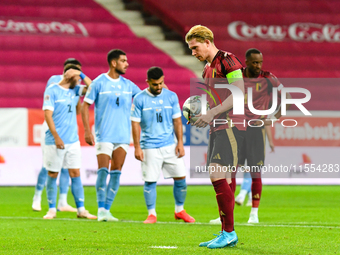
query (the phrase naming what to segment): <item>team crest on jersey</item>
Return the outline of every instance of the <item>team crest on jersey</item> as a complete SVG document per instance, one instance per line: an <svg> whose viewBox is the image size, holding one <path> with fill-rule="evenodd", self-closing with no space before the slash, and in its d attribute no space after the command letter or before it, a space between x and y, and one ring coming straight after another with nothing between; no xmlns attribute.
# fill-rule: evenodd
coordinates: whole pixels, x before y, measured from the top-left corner
<svg viewBox="0 0 340 255"><path fill-rule="evenodd" d="M50 100L50 96L49 95L45 95L44 100L45 101L49 101Z"/></svg>
<svg viewBox="0 0 340 255"><path fill-rule="evenodd" d="M160 104L163 104L163 100L161 98L159 101Z"/></svg>
<svg viewBox="0 0 340 255"><path fill-rule="evenodd" d="M121 89L121 85L118 85L118 88Z"/></svg>
<svg viewBox="0 0 340 255"><path fill-rule="evenodd" d="M261 90L262 86L262 84L260 83L256 83L256 91L257 91Z"/></svg>
<svg viewBox="0 0 340 255"><path fill-rule="evenodd" d="M216 68L214 68L212 72L212 78L215 78L216 76L216 71L217 73Z"/></svg>

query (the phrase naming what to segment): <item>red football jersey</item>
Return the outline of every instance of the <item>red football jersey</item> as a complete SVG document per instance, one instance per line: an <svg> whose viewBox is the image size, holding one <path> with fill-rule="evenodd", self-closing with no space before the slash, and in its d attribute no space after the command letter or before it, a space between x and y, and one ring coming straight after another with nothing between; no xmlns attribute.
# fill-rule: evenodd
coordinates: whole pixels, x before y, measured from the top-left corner
<svg viewBox="0 0 340 255"><path fill-rule="evenodd" d="M212 62L206 64L202 75L206 83L213 88L214 84L210 83L222 82L217 80L211 80L219 78L223 79L223 83L228 83L226 76L229 73L242 68L242 64L234 54L226 52L219 50ZM214 117L214 119L219 119L228 120L228 124L223 124L213 127L213 122L210 123L210 133L215 131L229 128L229 120L232 120L233 126L235 126L240 130L244 130L247 128L242 124L234 124L236 122L241 123L245 119L243 115L234 115L232 109ZM220 102L217 96L211 88L210 91L214 97L214 99L209 96L207 98L210 108L212 108L220 104ZM223 89L215 88L214 90L216 91L222 102L232 93L227 89Z"/></svg>
<svg viewBox="0 0 340 255"><path fill-rule="evenodd" d="M260 75L256 78L247 78L245 68L242 71L244 79L245 93L245 114L247 120L256 119L262 119L267 117L263 115L261 116L253 113L249 110L248 103L248 88L252 87L252 92L253 104L254 108L258 110L268 110L272 100L272 88L277 86L278 90L278 98L281 98L281 89L283 86L276 76L269 72L261 70Z"/></svg>

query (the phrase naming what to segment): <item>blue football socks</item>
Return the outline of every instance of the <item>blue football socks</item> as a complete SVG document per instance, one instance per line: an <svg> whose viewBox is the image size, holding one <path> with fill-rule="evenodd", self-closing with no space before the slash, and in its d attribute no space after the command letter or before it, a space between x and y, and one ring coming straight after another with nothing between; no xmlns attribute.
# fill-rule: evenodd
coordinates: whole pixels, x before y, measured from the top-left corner
<svg viewBox="0 0 340 255"><path fill-rule="evenodd" d="M156 182L145 182L144 187L144 196L146 204L148 210L153 209L155 209L157 193L156 192Z"/></svg>
<svg viewBox="0 0 340 255"><path fill-rule="evenodd" d="M186 198L187 190L186 180L184 179L180 179L182 180L174 180L173 194L175 199L175 204L178 206L183 206Z"/></svg>
<svg viewBox="0 0 340 255"><path fill-rule="evenodd" d="M106 195L105 208L106 210L110 210L111 206L118 191L120 185L120 181L121 171L117 170L113 170L111 171L110 172L110 178L109 182L107 186Z"/></svg>
<svg viewBox="0 0 340 255"><path fill-rule="evenodd" d="M104 208L105 204L106 196L105 191L106 193L106 180L108 173L108 169L106 168L100 168L97 173L96 187L96 191L97 197L98 208Z"/></svg>
<svg viewBox="0 0 340 255"><path fill-rule="evenodd" d="M69 183L69 178L70 178L68 169L63 169L65 168L61 169L59 181L59 188L60 194L66 194L68 193Z"/></svg>
<svg viewBox="0 0 340 255"><path fill-rule="evenodd" d="M47 196L49 208L56 208L57 190L57 182L56 184L57 178L53 178L48 175L47 178Z"/></svg>
<svg viewBox="0 0 340 255"><path fill-rule="evenodd" d="M47 176L47 172L46 168L42 167L41 171L39 172L38 179L35 189L37 190L35 191L40 191L40 195L43 190L46 184Z"/></svg>
<svg viewBox="0 0 340 255"><path fill-rule="evenodd" d="M248 194L251 190L252 181L251 174L248 172L244 172L244 174L243 181L241 186L241 190L246 190Z"/></svg>
<svg viewBox="0 0 340 255"><path fill-rule="evenodd" d="M76 206L77 208L84 207L84 191L83 186L81 181L80 176L76 177L71 178L71 190L74 197Z"/></svg>

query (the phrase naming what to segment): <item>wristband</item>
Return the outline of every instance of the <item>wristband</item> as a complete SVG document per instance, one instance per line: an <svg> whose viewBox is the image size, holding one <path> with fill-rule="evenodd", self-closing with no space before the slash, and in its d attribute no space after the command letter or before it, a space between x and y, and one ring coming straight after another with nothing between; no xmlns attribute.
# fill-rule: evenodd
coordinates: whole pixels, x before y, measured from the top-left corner
<svg viewBox="0 0 340 255"><path fill-rule="evenodd" d="M84 80L86 76L82 71L80 74L81 75L79 75L82 80Z"/></svg>

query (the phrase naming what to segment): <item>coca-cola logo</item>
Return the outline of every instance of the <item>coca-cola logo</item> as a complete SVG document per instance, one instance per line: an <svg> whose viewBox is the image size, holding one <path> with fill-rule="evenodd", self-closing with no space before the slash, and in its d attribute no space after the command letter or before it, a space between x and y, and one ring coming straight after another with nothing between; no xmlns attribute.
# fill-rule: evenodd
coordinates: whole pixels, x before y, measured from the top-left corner
<svg viewBox="0 0 340 255"><path fill-rule="evenodd" d="M251 40L262 39L272 41L281 41L290 39L291 40L302 42L325 42L340 43L340 25L325 24L325 25L313 23L294 23L288 26L272 25L260 25L254 26L242 21L236 21L228 24L228 31L230 36L235 39L245 41Z"/></svg>

